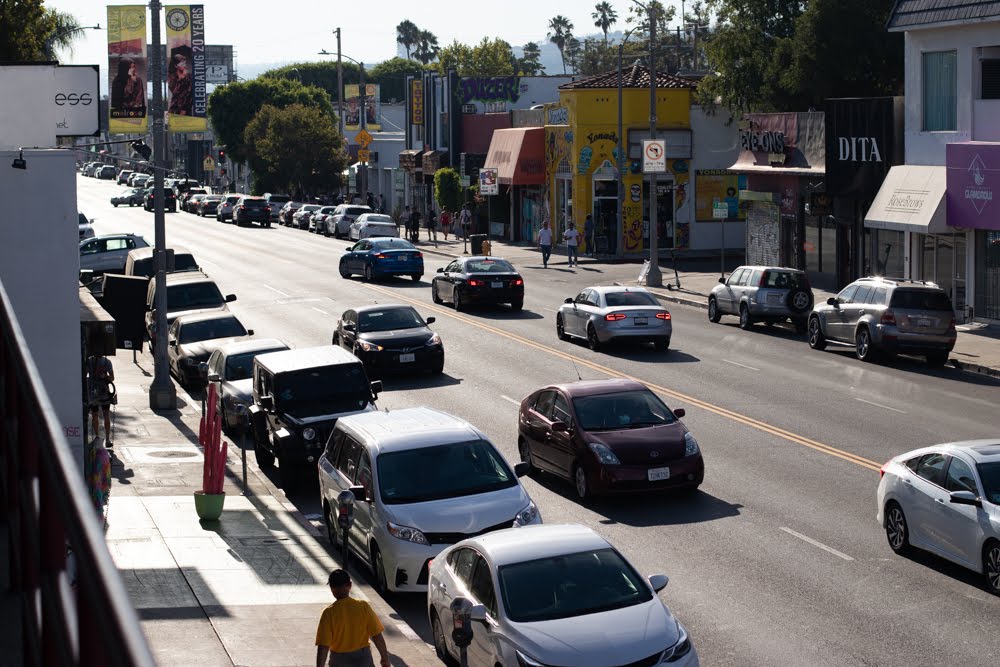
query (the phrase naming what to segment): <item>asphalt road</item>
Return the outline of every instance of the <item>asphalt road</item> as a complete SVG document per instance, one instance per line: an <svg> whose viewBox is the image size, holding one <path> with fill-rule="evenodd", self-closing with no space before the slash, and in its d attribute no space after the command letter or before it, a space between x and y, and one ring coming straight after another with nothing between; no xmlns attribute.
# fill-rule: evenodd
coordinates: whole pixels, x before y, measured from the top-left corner
<svg viewBox="0 0 1000 667"><path fill-rule="evenodd" d="M551 382L618 376L635 377L658 391L670 407L687 409L685 422L700 442L707 466L701 491L689 497L638 496L577 503L568 484L544 476L524 482L547 522L585 523L609 539L646 574L663 573L671 577L663 598L688 628L705 665L993 665L1000 654L1000 633L995 632L1000 600L982 590L978 576L930 556L896 557L874 517L879 465L900 452L938 442L996 435L999 383L905 360L894 366L862 364L848 351L817 354L789 329L778 327L742 332L733 324L710 325L703 310L671 304L674 332L670 351L622 348L594 353L582 344L556 340L554 318L559 303L585 286L635 278L635 265L585 266L576 271L521 264L527 287L523 313L498 308L459 313L431 302L429 278L447 258L425 254L427 276L417 284L406 278L372 285L340 278L336 263L348 244L286 227L242 228L183 213L167 213L167 242L187 246L224 291L239 295L231 309L260 336L278 336L294 346L327 344L339 313L360 303L412 302L424 316L434 315L447 352L444 376L387 379L379 407L434 406L460 416L484 430L511 462L516 462L516 404L532 390ZM153 215L140 209L112 208L107 199L120 188L108 182L80 177L80 209L96 221L97 232L137 231L153 242ZM422 596L399 596L389 602L423 638L430 640ZM319 515L318 496L315 491L291 497L305 515Z"/></svg>

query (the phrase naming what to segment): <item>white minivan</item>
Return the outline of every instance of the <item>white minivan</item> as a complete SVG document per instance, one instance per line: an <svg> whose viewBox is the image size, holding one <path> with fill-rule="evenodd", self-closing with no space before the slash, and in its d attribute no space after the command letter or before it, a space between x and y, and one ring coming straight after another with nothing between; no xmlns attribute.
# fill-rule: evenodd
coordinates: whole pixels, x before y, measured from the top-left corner
<svg viewBox="0 0 1000 667"><path fill-rule="evenodd" d="M443 549L462 540L498 529L541 523L541 515L518 478L527 473L527 464L520 463L512 468L483 432L463 420L433 408L422 407L345 416L338 420L318 465L321 499L330 543L339 546L343 543L337 519L339 493L355 488L354 520L348 535L351 553L361 558L373 571L379 591L426 592L429 562Z"/></svg>

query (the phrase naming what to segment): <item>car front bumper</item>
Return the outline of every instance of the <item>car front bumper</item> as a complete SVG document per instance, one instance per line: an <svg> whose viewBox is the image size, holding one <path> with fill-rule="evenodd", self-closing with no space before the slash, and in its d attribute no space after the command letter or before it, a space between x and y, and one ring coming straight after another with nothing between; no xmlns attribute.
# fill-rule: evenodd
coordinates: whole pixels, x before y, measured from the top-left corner
<svg viewBox="0 0 1000 667"><path fill-rule="evenodd" d="M422 370L431 370L441 367L444 362L444 350L442 345L431 347L425 346L407 351L397 350L386 350L369 352L359 351L358 355L366 369L370 373L402 372ZM413 361L404 362L400 360L401 354L412 354L414 357Z"/></svg>

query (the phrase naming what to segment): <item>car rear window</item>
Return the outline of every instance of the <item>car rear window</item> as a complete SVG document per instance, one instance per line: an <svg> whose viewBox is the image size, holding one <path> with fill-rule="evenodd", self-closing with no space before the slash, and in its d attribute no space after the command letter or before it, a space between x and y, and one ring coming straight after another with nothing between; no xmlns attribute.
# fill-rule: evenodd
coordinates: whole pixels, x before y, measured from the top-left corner
<svg viewBox="0 0 1000 667"><path fill-rule="evenodd" d="M768 270L765 275L764 282L764 286L769 288L784 289L789 289L799 287L807 287L805 274L789 271Z"/></svg>
<svg viewBox="0 0 1000 667"><path fill-rule="evenodd" d="M516 271L512 265L504 260L498 260L489 259L485 260L469 261L466 266L467 273L511 273Z"/></svg>
<svg viewBox="0 0 1000 667"><path fill-rule="evenodd" d="M897 309L910 310L953 311L949 296L942 291L919 289L896 289L892 294L890 306Z"/></svg>
<svg viewBox="0 0 1000 667"><path fill-rule="evenodd" d="M659 305L655 298L651 294L644 292L611 292L606 294L605 299L609 307L634 306Z"/></svg>
<svg viewBox="0 0 1000 667"><path fill-rule="evenodd" d="M345 212L346 215L357 216L366 213L370 213L371 209L367 207L349 207Z"/></svg>
<svg viewBox="0 0 1000 667"><path fill-rule="evenodd" d="M253 199L243 201L243 205L248 208L264 208L266 205L265 200Z"/></svg>

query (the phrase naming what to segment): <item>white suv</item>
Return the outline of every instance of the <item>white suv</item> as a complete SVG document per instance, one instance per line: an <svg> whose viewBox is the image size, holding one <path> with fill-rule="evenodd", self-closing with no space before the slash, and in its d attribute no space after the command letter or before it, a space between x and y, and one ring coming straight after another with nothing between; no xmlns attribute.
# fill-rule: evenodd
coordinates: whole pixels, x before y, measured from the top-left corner
<svg viewBox="0 0 1000 667"><path fill-rule="evenodd" d="M527 464L519 463L512 469L482 431L455 416L430 408L413 408L345 416L338 420L318 464L321 497L328 536L335 546L344 542L337 520L339 494L345 490L355 490L354 521L349 533L349 548L373 570L379 591L427 592L429 562L444 548L459 541L499 529L541 523L541 514L517 478L527 473Z"/></svg>

